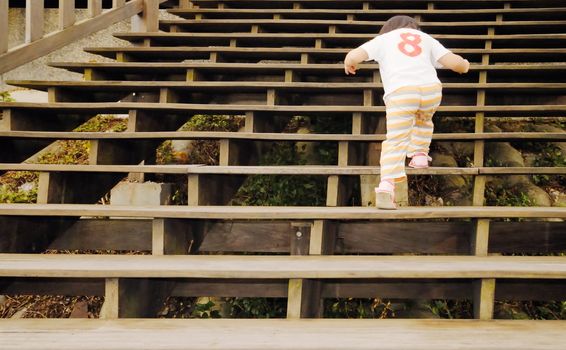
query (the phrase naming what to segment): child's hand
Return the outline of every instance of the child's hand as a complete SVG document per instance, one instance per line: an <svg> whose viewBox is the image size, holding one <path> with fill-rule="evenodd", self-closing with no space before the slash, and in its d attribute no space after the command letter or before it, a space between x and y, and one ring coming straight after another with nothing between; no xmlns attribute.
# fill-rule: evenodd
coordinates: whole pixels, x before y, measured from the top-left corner
<svg viewBox="0 0 566 350"><path fill-rule="evenodd" d="M345 74L347 75L351 74L354 75L356 74L357 66L353 64L348 64L346 61L344 64Z"/></svg>

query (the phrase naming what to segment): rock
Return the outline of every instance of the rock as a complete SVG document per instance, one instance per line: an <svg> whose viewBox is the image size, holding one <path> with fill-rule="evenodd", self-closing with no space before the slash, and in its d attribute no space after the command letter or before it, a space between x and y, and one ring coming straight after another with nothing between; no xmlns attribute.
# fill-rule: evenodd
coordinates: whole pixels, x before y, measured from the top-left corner
<svg viewBox="0 0 566 350"><path fill-rule="evenodd" d="M188 163L189 156L194 148L194 140L171 140L171 147L173 155L176 161L182 163Z"/></svg>
<svg viewBox="0 0 566 350"><path fill-rule="evenodd" d="M537 206L550 207L552 203L551 199L548 193L539 187L531 183L528 183L523 185L524 186L521 190L527 195L531 202L533 206Z"/></svg>
<svg viewBox="0 0 566 350"><path fill-rule="evenodd" d="M554 189L549 190L549 194L552 200L552 205L556 207L566 207L566 194Z"/></svg>
<svg viewBox="0 0 566 350"><path fill-rule="evenodd" d="M487 123L484 127L485 132L502 132L502 129L496 125L494 124Z"/></svg>
<svg viewBox="0 0 566 350"><path fill-rule="evenodd" d="M456 189L463 189L467 188L467 183L466 179L462 176L458 175L449 175L443 177L443 187L444 192Z"/></svg>
<svg viewBox="0 0 566 350"><path fill-rule="evenodd" d="M432 154L431 152L432 162L432 166L439 167L456 167L458 166L457 162L454 157L450 155L433 152Z"/></svg>
<svg viewBox="0 0 566 350"><path fill-rule="evenodd" d="M142 183L120 182L111 191L111 205L140 205L151 206L166 205L170 204L173 191L173 186L169 183L164 183L146 182Z"/></svg>
<svg viewBox="0 0 566 350"><path fill-rule="evenodd" d="M486 143L486 150L487 158L493 159L498 166L517 167L524 167L524 161L521 153L516 149L506 142L495 142L491 143Z"/></svg>
<svg viewBox="0 0 566 350"><path fill-rule="evenodd" d="M295 146L298 153L303 153L308 165L309 164L315 164L317 161L317 153L316 155L317 143L315 142L296 142ZM305 127L301 127L297 130L297 134L310 134L311 130Z"/></svg>
<svg viewBox="0 0 566 350"><path fill-rule="evenodd" d="M474 143L472 142L453 142L452 144L451 142L452 152L453 154L458 155L459 159L461 157L466 157L473 158L474 148Z"/></svg>
<svg viewBox="0 0 566 350"><path fill-rule="evenodd" d="M527 154L523 153L523 155L525 166L529 167L533 167L536 166L537 155L535 154L529 153Z"/></svg>
<svg viewBox="0 0 566 350"><path fill-rule="evenodd" d="M7 301L7 297L4 295L0 295L0 306L1 306Z"/></svg>

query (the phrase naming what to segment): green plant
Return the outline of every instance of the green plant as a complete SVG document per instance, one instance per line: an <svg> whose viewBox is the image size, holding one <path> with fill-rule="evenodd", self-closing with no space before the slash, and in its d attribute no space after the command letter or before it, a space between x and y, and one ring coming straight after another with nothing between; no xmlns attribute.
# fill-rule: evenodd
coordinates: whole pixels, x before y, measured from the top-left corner
<svg viewBox="0 0 566 350"><path fill-rule="evenodd" d="M395 314L390 301L388 301L378 298L369 298L365 299L351 298L340 298L338 299L327 299L324 304L324 316L330 318L376 318L381 319L394 317Z"/></svg>
<svg viewBox="0 0 566 350"><path fill-rule="evenodd" d="M6 91L2 91L4 92L0 92L0 102L14 102L15 100L16 99L12 98L10 92Z"/></svg>

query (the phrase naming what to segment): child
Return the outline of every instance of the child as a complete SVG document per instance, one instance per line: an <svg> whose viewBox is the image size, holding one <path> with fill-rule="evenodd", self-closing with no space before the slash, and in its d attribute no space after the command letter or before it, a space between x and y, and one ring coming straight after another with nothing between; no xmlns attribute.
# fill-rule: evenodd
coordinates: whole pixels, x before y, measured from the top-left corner
<svg viewBox="0 0 566 350"><path fill-rule="evenodd" d="M435 68L445 67L459 73L468 73L469 62L458 55L453 54L435 39L420 30L414 18L406 16L394 16L385 23L378 36L348 53L344 60L345 74L356 74L357 64L367 60L374 60L378 62L385 93L384 100L386 106L387 136L382 145L381 160L381 181L376 190L376 207L383 209L395 209L394 183L405 178L405 157L412 158L409 166L415 168L428 168L428 162L432 160L428 155L433 129L432 117L440 103L442 95L442 86L437 76Z"/></svg>

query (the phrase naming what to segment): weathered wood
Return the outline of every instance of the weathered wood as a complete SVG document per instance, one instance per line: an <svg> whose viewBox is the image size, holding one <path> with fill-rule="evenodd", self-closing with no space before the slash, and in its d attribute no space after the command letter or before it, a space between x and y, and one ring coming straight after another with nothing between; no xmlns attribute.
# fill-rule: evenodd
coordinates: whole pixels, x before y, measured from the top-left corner
<svg viewBox="0 0 566 350"><path fill-rule="evenodd" d="M474 318L484 320L489 320L493 318L493 314L495 297L495 279L487 278L489 279L481 279L474 282Z"/></svg>
<svg viewBox="0 0 566 350"><path fill-rule="evenodd" d="M437 254L451 254L456 255L469 254L470 240L474 227L471 222L347 222L337 224L337 242L336 251L341 254L393 254L406 253ZM60 235L48 248L63 250L118 250L151 251L151 221L142 219L134 220L103 220L80 220ZM211 223L207 229L200 251L207 252L254 252L287 253L290 249L289 233L292 232L289 221L229 221ZM492 222L489 237L489 253L527 253L544 254L561 252L566 249L566 223L534 221L532 222ZM5 218L4 237L8 237L6 232L23 224L16 218ZM18 252L18 249L9 250L7 245L2 245L1 252ZM19 239L23 242L28 241L27 236L20 233ZM424 229L428 234L420 234ZM31 228L38 223L31 223Z"/></svg>
<svg viewBox="0 0 566 350"><path fill-rule="evenodd" d="M0 215L9 216L120 216L136 218L142 217L165 218L231 219L271 219L275 217L280 220L286 219L303 220L329 219L356 220L418 219L477 218L566 218L566 209L558 207L447 207L406 207L394 211L363 207L301 207L297 206L285 207L270 206L266 207L256 206L249 207L229 206L208 206L204 207L188 206L163 206L149 207L60 204L2 204L0 208Z"/></svg>
<svg viewBox="0 0 566 350"><path fill-rule="evenodd" d="M44 34L44 1L38 1L26 0L26 10L25 43L30 43L42 38Z"/></svg>
<svg viewBox="0 0 566 350"><path fill-rule="evenodd" d="M49 249L62 250L107 250L130 251L152 251L152 221L143 219L135 220L129 220L121 219L117 220L101 219L83 219L77 221L71 226L60 234L49 246Z"/></svg>
<svg viewBox="0 0 566 350"><path fill-rule="evenodd" d="M102 13L102 0L88 0L88 9L89 17L93 18L96 17Z"/></svg>
<svg viewBox="0 0 566 350"><path fill-rule="evenodd" d="M264 349L271 344L284 344L289 348L301 350L308 349L323 349L350 350L367 349L367 344L372 344L372 349L381 350L413 349L418 350L444 349L448 350L503 349L530 350L540 348L560 350L566 338L564 334L565 321L503 320L491 321L469 320L408 320L396 319L374 320L340 320L336 319L306 320L279 320L275 319L249 320L203 320L195 319L119 320L54 320L28 319L24 320L2 320L0 344L4 350L20 349L23 342L30 350L43 349L53 349L64 350L82 348L86 350L102 350L115 349L118 343L122 349L150 350L160 347L164 349L230 349L236 346L251 350ZM385 343L375 339L388 339Z"/></svg>
<svg viewBox="0 0 566 350"><path fill-rule="evenodd" d="M25 109L39 112L64 113L74 112L79 114L90 113L124 113L130 110L147 111L166 111L170 113L186 112L193 113L222 113L234 115L242 115L248 112L276 112L282 114L308 113L314 115L323 114L328 116L329 110L333 110L333 115L350 114L355 112L372 113L385 112L384 106L353 106L307 105L303 106L295 105L280 105L276 106L256 105L199 104L171 104L149 103L92 103L88 104L80 103L62 103L42 104L22 102L3 103L4 110L14 110L19 111ZM566 105L512 105L502 106L498 105L480 106L454 106L446 105L440 106L435 116L439 117L446 116L469 116L478 111L498 117L525 116L533 117L553 115L566 111ZM537 114L533 115L534 110Z"/></svg>
<svg viewBox="0 0 566 350"><path fill-rule="evenodd" d="M55 217L51 218L43 217L30 217L24 220L17 216L12 217L0 217L0 251L4 253L38 253L44 251L58 234L60 232L71 225L74 220L62 217Z"/></svg>
<svg viewBox="0 0 566 350"><path fill-rule="evenodd" d="M8 282L7 287L1 290L3 294L10 295L54 295L77 296L104 296L105 292L105 281L102 279L78 279L56 278L39 279L21 278L16 278L12 279L5 279L5 282Z"/></svg>
<svg viewBox="0 0 566 350"><path fill-rule="evenodd" d="M239 252L273 252L286 253L290 251L290 233L293 232L289 222L269 221L245 222L239 221L231 221L229 222L221 222L213 224L206 232L200 250L204 252L210 251Z"/></svg>
<svg viewBox="0 0 566 350"><path fill-rule="evenodd" d="M353 193L353 187L355 183L359 179L354 176L345 176L329 175L327 181L327 196L326 205L331 207L340 206L346 206L350 204L350 200ZM378 169L368 169L371 173L378 171Z"/></svg>
<svg viewBox="0 0 566 350"><path fill-rule="evenodd" d="M62 31L58 31L33 42L25 46L15 48L0 56L0 73L6 72L21 65L46 54L80 38L84 37L92 33L108 27L110 25L132 16L142 10L143 6L142 0L131 0L124 6L107 12L93 19L82 21ZM41 1L31 0L26 0L37 5ZM43 25L42 19L34 25Z"/></svg>
<svg viewBox="0 0 566 350"><path fill-rule="evenodd" d="M113 0L112 3L112 7L114 8L118 8L124 6L126 2L125 0Z"/></svg>
<svg viewBox="0 0 566 350"><path fill-rule="evenodd" d="M132 279L106 278L105 299L101 312L100 318L107 319L130 318L155 317L162 304L173 288L174 284L166 280Z"/></svg>
<svg viewBox="0 0 566 350"><path fill-rule="evenodd" d="M152 240L152 255L188 254L190 249L191 234L190 229L190 223L182 220L174 219L153 219Z"/></svg>
<svg viewBox="0 0 566 350"><path fill-rule="evenodd" d="M132 30L139 32L159 32L159 8L160 0L143 0L143 11L141 14L137 15L132 18Z"/></svg>
<svg viewBox="0 0 566 350"><path fill-rule="evenodd" d="M7 35L9 28L8 13L9 15L9 3L8 5L9 0L0 0L0 33L6 33L0 36L0 55L8 51L8 35Z"/></svg>
<svg viewBox="0 0 566 350"><path fill-rule="evenodd" d="M218 175L204 175L192 174L188 176L188 204L192 206L227 205L245 179L246 177L234 175L229 177Z"/></svg>
<svg viewBox="0 0 566 350"><path fill-rule="evenodd" d="M264 123L266 128L274 125L266 118L255 118L254 123L255 132L225 132L203 131L158 131L109 133L105 132L80 132L32 131L0 131L0 138L7 139L24 139L28 141L35 139L64 140L73 139L159 139L163 140L196 139L236 139L268 141L272 140L283 141L330 141L375 142L384 140L385 135L381 134L376 135L370 134L301 134L266 132L262 132ZM444 140L463 141L469 141L480 139L491 141L529 140L536 141L566 141L566 133L522 132L497 132L492 133L440 133L432 135L434 141ZM564 170L559 167L483 167L478 169L480 174L518 174L541 173L560 173ZM349 168L363 169L363 166L350 166ZM319 166L320 170L326 166ZM406 169L410 172L415 170ZM27 165L17 165L22 167Z"/></svg>
<svg viewBox="0 0 566 350"><path fill-rule="evenodd" d="M422 223L402 222L395 223L389 222L343 222L338 226L338 237L339 241L338 252L346 254L362 254L375 253L390 254L409 253L432 254L465 254L469 252L470 242L470 235L472 231L472 225L468 222L447 222L443 223L435 222ZM424 228L427 234L422 234Z"/></svg>
<svg viewBox="0 0 566 350"><path fill-rule="evenodd" d="M175 288L171 293L172 296L185 297L196 297L205 295L212 297L238 297L242 298L249 297L280 298L286 298L288 294L288 282L285 280L246 280L237 280L231 279L227 280L209 279L193 279L189 280L177 280Z"/></svg>
<svg viewBox="0 0 566 350"><path fill-rule="evenodd" d="M3 268L0 272L1 277L65 277L88 278L252 278L284 279L351 278L463 278L474 279L513 278L566 279L566 261L563 257L491 256L485 257L465 256L293 256L163 255L87 255L83 256L73 255L45 254L34 255L18 254L0 254L0 258Z"/></svg>
<svg viewBox="0 0 566 350"><path fill-rule="evenodd" d="M321 283L323 287L321 297L326 298L365 298L402 299L472 299L473 287L473 281L461 279L414 279L401 281L397 279L384 279L374 280L362 279L346 280L328 280ZM204 295L214 297L246 297L287 298L288 282L283 279L263 279L259 280L249 279L177 279L171 296L182 297L196 297ZM104 296L105 283L104 279L44 278L3 278L2 282L7 282L7 287L0 290L4 295L58 295L81 296ZM501 279L497 281L496 300L512 300L523 301L527 300L548 301L560 300L564 295L566 284L565 280L543 280Z"/></svg>
<svg viewBox="0 0 566 350"><path fill-rule="evenodd" d="M489 237L490 229L490 221L485 219L480 219L475 221L475 228L472 233L471 244L471 254L478 256L487 256L488 252Z"/></svg>

